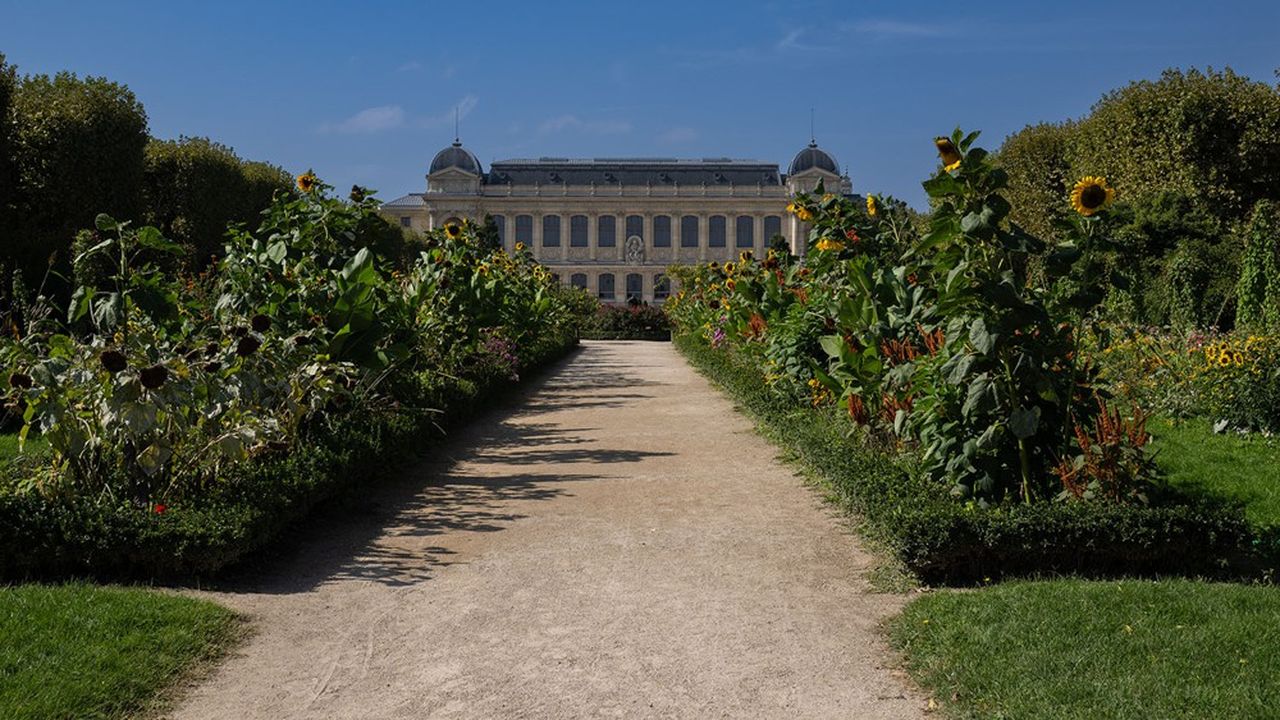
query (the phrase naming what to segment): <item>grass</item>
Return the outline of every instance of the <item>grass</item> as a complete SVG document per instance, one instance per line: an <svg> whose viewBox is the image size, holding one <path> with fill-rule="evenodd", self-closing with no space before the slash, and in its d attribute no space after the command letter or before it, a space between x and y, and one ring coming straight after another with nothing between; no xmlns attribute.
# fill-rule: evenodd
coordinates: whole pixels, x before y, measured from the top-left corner
<svg viewBox="0 0 1280 720"><path fill-rule="evenodd" d="M31 718L121 718L161 708L174 684L217 656L236 637L238 625L232 612L213 603L148 590L78 584L56 585L27 584L0 588L0 717L8 719Z"/></svg>
<svg viewBox="0 0 1280 720"><path fill-rule="evenodd" d="M1144 719L1149 718L1274 718L1280 702L1280 591L1274 587L1202 583L1189 580L1100 582L1057 580L1045 582L1013 582L977 591L950 591L927 594L912 602L890 628L894 643L906 652L908 669L954 718Z"/></svg>
<svg viewBox="0 0 1280 720"><path fill-rule="evenodd" d="M1280 526L1280 439L1257 435L1215 434L1209 421L1202 419L1179 421L1155 419L1149 425L1158 454L1156 460L1174 486L1203 493L1229 497L1243 502L1249 521L1261 526Z"/></svg>

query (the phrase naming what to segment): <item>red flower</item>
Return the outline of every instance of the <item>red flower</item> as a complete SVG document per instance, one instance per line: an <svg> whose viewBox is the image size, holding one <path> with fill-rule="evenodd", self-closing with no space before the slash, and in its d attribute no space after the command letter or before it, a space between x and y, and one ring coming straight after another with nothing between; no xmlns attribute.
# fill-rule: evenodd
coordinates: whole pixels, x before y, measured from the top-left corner
<svg viewBox="0 0 1280 720"><path fill-rule="evenodd" d="M154 507L155 514L164 514L168 507L164 504L156 504Z"/></svg>
<svg viewBox="0 0 1280 720"><path fill-rule="evenodd" d="M861 240L854 228L849 228L851 229L846 230L845 235L846 239L852 242L857 242Z"/></svg>

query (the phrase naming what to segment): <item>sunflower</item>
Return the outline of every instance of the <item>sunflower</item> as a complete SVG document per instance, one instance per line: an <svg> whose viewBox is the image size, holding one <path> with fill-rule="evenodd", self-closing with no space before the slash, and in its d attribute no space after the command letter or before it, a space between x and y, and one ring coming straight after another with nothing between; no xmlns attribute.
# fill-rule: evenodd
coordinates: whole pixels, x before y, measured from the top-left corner
<svg viewBox="0 0 1280 720"><path fill-rule="evenodd" d="M444 226L445 233L451 238L455 239L459 237L462 231L460 226L454 223L449 223Z"/></svg>
<svg viewBox="0 0 1280 720"><path fill-rule="evenodd" d="M313 172L309 171L296 177L296 185L302 192L307 193L311 192L318 183L318 179Z"/></svg>
<svg viewBox="0 0 1280 720"><path fill-rule="evenodd" d="M866 199L866 204L868 215L872 217L877 217L879 209L877 200L874 195L868 195Z"/></svg>
<svg viewBox="0 0 1280 720"><path fill-rule="evenodd" d="M813 219L813 214L806 208L801 207L797 209L795 214L797 218L803 222L807 222Z"/></svg>
<svg viewBox="0 0 1280 720"><path fill-rule="evenodd" d="M790 214L795 214L798 206L793 202L786 205L786 211Z"/></svg>
<svg viewBox="0 0 1280 720"><path fill-rule="evenodd" d="M524 251L526 249L526 245L522 242L517 242L515 245L515 251L519 253Z"/></svg>
<svg viewBox="0 0 1280 720"><path fill-rule="evenodd" d="M818 241L815 246L820 251L836 251L843 250L845 246L842 242L828 237L824 237Z"/></svg>
<svg viewBox="0 0 1280 720"><path fill-rule="evenodd" d="M1108 185L1104 177L1098 176L1085 176L1074 185L1070 195L1070 199L1073 209L1080 214L1086 217L1092 216L1114 200L1115 190Z"/></svg>
<svg viewBox="0 0 1280 720"><path fill-rule="evenodd" d="M960 166L962 158L954 143L950 139L943 137L939 137L935 139L935 145L942 161L946 172L950 172L956 169Z"/></svg>

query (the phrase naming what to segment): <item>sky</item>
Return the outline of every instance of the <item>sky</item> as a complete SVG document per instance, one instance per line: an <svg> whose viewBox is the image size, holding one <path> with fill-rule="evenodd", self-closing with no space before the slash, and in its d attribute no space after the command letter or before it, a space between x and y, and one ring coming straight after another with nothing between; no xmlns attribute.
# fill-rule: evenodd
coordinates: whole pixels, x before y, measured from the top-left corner
<svg viewBox="0 0 1280 720"><path fill-rule="evenodd" d="M810 141L811 108L815 138L849 174L856 192L888 193L923 207L921 183L937 166L931 139L956 127L980 130L989 149L1026 124L1080 117L1105 93L1136 80L1158 78L1163 68L1225 67L1272 84L1280 64L1280 0L1196 2L991 1L671 2L504 2L383 2L80 2L0 0L0 50L24 75L62 71L107 77L128 86L145 105L154 137L205 136L232 147L244 158L274 162L297 174L309 168L339 189L356 183L375 188L385 200L425 189L425 172L435 152L453 142L456 111L462 141L486 166L495 159L548 156L741 157L786 164Z"/></svg>

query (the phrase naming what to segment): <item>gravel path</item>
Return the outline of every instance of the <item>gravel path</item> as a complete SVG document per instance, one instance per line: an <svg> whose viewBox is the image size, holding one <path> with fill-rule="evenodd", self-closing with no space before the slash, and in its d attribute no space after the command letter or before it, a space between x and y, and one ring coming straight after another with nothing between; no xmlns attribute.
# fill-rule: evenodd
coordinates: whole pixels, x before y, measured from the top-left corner
<svg viewBox="0 0 1280 720"><path fill-rule="evenodd" d="M872 561L835 518L754 432L752 426L666 343L590 342L537 383L517 408L494 411L457 434L436 456L381 484L341 515L318 518L268 565L201 594L250 616L257 633L177 707L176 718L504 718L653 717L906 718L923 716L923 699L896 670L877 624L900 608L904 597L869 592L863 573Z"/></svg>

